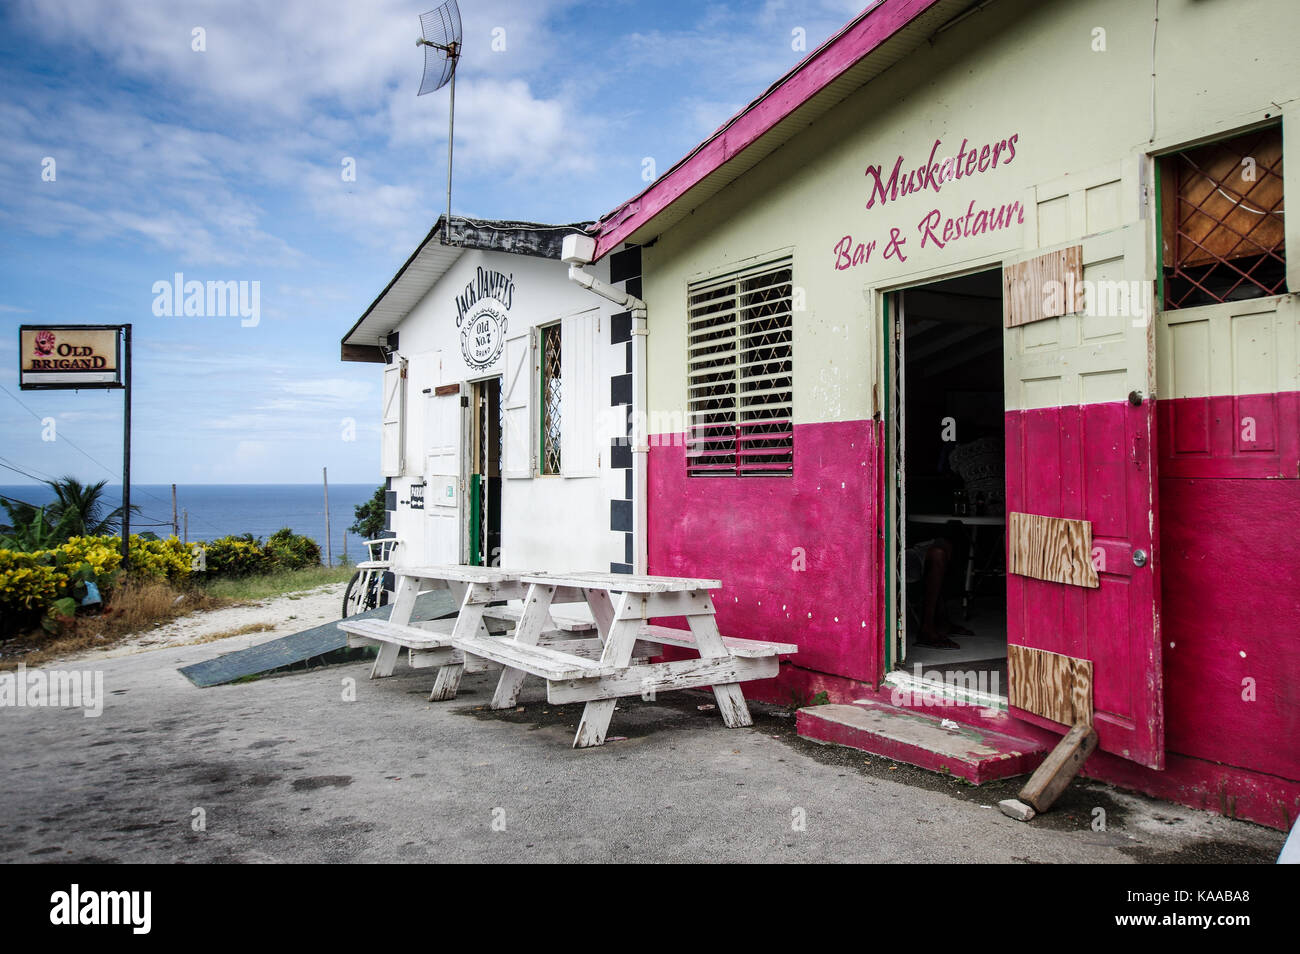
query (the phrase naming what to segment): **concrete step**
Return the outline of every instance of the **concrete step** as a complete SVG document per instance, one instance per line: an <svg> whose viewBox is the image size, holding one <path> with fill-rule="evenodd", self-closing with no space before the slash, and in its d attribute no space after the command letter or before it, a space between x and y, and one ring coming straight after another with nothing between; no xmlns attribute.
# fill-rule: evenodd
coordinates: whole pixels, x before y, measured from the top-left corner
<svg viewBox="0 0 1300 954"><path fill-rule="evenodd" d="M797 731L800 736L822 743L843 745L886 758L963 778L976 785L989 781L1033 772L1050 748L1045 744L969 725L953 723L943 726L943 718L883 703L864 701L852 705L832 704L800 709L797 714Z"/></svg>

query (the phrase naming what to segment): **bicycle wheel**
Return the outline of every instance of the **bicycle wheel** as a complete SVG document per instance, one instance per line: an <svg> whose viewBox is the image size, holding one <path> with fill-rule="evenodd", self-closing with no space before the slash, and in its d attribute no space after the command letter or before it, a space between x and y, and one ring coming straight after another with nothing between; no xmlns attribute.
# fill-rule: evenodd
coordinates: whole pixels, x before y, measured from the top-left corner
<svg viewBox="0 0 1300 954"><path fill-rule="evenodd" d="M362 586L363 571L357 570L351 577L346 588L342 608L343 619L365 611L364 603L367 587Z"/></svg>

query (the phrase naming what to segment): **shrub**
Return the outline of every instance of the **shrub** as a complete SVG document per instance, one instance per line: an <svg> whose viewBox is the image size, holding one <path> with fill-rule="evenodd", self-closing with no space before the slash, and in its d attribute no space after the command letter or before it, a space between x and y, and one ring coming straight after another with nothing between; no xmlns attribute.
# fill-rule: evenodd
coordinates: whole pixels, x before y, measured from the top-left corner
<svg viewBox="0 0 1300 954"><path fill-rule="evenodd" d="M321 561L321 551L316 542L308 537L294 534L290 528L286 527L275 532L268 540L264 548L268 563L272 569L290 570L319 565Z"/></svg>
<svg viewBox="0 0 1300 954"><path fill-rule="evenodd" d="M203 544L206 574L209 578L222 577L239 577L265 572L268 567L268 559L261 542L250 534L228 535Z"/></svg>
<svg viewBox="0 0 1300 954"><path fill-rule="evenodd" d="M104 605L110 604L114 591L131 584L137 594L157 594L187 585L201 566L200 579L239 578L280 570L295 570L320 564L320 547L312 540L283 527L265 543L249 534L230 535L202 544L184 544L175 536L164 539L131 536L131 563L127 575L121 571L120 538L104 536L75 536L60 545L27 552L0 548L0 632L19 632L41 624L51 631L73 616L94 585ZM153 601L134 598L131 604L152 605Z"/></svg>
<svg viewBox="0 0 1300 954"><path fill-rule="evenodd" d="M0 549L0 619L5 630L20 630L41 623L48 629L56 628L58 617L71 617L90 590L89 584L95 584L104 599L119 580L120 554L116 538L74 538L57 547L26 553Z"/></svg>

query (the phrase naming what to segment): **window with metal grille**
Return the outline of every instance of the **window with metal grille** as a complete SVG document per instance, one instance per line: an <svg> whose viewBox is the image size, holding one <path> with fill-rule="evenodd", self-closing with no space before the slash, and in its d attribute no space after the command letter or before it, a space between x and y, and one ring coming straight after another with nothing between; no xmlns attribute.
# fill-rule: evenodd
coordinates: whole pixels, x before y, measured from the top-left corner
<svg viewBox="0 0 1300 954"><path fill-rule="evenodd" d="M789 258L727 276L690 285L688 292L688 404L687 469L689 476L792 476L793 469L792 267Z"/></svg>
<svg viewBox="0 0 1300 954"><path fill-rule="evenodd" d="M1175 309L1286 293L1281 126L1274 126L1159 158L1162 215L1164 308Z"/></svg>
<svg viewBox="0 0 1300 954"><path fill-rule="evenodd" d="M561 475L562 380L561 373L561 325L556 324L540 328L541 423L540 472L544 475Z"/></svg>

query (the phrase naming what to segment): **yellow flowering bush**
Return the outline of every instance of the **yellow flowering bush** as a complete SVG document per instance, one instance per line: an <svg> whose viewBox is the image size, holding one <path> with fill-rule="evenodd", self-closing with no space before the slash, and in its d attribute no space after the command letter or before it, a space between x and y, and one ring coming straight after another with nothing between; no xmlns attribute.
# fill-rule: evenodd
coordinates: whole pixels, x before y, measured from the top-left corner
<svg viewBox="0 0 1300 954"><path fill-rule="evenodd" d="M175 536L162 539L147 540L131 535L131 575L149 577L174 583L182 583L189 577L194 561L194 551L198 545L184 544ZM114 546L120 545L117 538L109 538Z"/></svg>
<svg viewBox="0 0 1300 954"><path fill-rule="evenodd" d="M24 552L0 548L0 632L24 630L40 622L53 630L58 617L71 617L93 586L105 603L122 578L120 537L78 536L54 548ZM178 538L152 539L131 535L129 576L134 579L153 579L181 587L192 578L238 577L320 563L319 548L311 539L292 534L287 528L276 533L266 544L250 535L228 536L206 543L183 544Z"/></svg>
<svg viewBox="0 0 1300 954"><path fill-rule="evenodd" d="M120 537L74 537L57 547L29 552L0 549L0 630L15 630L30 626L48 614L71 615L88 590L87 584L93 583L105 600L121 578ZM190 575L193 558L190 548L174 537L166 539L147 539L131 535L131 576L181 583Z"/></svg>
<svg viewBox="0 0 1300 954"><path fill-rule="evenodd" d="M62 591L66 586L66 577L53 567L39 561L36 554L22 553L0 549L0 615L7 621L13 616L34 611L44 612L45 608L62 595Z"/></svg>
<svg viewBox="0 0 1300 954"><path fill-rule="evenodd" d="M268 556L261 541L248 534L238 536L230 535L205 543L205 570L210 577L241 577L264 572L270 568Z"/></svg>

